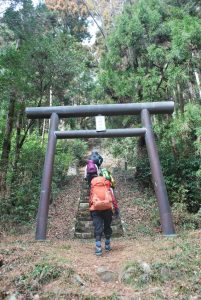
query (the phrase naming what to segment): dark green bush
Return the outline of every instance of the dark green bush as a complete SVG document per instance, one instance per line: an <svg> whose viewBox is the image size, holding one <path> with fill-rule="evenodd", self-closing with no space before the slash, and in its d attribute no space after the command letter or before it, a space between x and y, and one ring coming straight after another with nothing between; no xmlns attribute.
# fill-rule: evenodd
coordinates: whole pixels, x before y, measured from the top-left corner
<svg viewBox="0 0 201 300"><path fill-rule="evenodd" d="M158 150L161 164L171 204L176 203L184 203L189 211L195 213L201 208L201 178L200 173L201 159L200 150L201 147L199 142L201 134L201 123L200 106L193 104L186 105L184 114L179 114L173 117L171 121L154 123L154 130L156 133ZM136 178L145 185L149 184L150 178L147 156L145 154L136 161L137 174Z"/></svg>
<svg viewBox="0 0 201 300"><path fill-rule="evenodd" d="M160 127L156 126L156 130L160 138L158 141L159 153L168 190L171 203L181 202L186 204L187 208L190 212L197 212L201 206L201 182L200 169L201 163L200 146L198 142L200 139L201 117L200 112L200 106L193 104L186 105L184 114L177 115L167 127Z"/></svg>
<svg viewBox="0 0 201 300"><path fill-rule="evenodd" d="M201 208L201 145L200 141L201 137L201 122L200 105L192 104L186 105L184 114L178 114L167 120L160 117L158 119L154 118L154 131L156 134L157 147L168 193L171 204L176 203L184 203L186 206L189 212L195 213ZM150 164L148 158L145 144L137 141L135 138L128 138L124 139L115 139L107 144L112 154L128 161L128 166L136 166L136 178L142 187L150 187L152 188Z"/></svg>
<svg viewBox="0 0 201 300"><path fill-rule="evenodd" d="M40 195L40 189L45 156L46 148L46 142L44 146L38 141L38 137L36 138L32 135L27 140L22 149L20 158L15 173L11 166L8 173L8 182L9 192L1 199L0 204L1 215L0 219L4 221L8 217L13 221L19 223L27 222L35 217L37 211ZM56 197L67 177L67 172L70 164L77 162L84 156L87 148L87 143L80 140L66 141L67 140L58 142L54 163L54 168L52 182L52 192L51 201Z"/></svg>

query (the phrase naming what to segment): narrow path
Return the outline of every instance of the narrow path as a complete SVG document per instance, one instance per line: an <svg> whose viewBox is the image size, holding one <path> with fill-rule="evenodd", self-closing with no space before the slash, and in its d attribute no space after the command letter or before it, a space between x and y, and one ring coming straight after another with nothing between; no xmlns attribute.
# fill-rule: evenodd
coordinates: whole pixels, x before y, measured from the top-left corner
<svg viewBox="0 0 201 300"><path fill-rule="evenodd" d="M95 148L103 157L104 160L102 166L107 168L112 171L116 182L115 194L118 201L123 222L126 237L135 237L139 235L153 235L160 231L158 211L156 203L155 197L139 190L138 184L135 179L135 174L134 170L129 170L126 172L119 167L124 164L115 159L102 147L101 143L95 144L96 140L92 144L91 149ZM78 208L79 200L83 179L84 171L84 167L78 169L78 175L74 176L70 176L66 185L63 190L50 208L48 224L48 232L47 239L72 239L74 235L74 228L76 215Z"/></svg>

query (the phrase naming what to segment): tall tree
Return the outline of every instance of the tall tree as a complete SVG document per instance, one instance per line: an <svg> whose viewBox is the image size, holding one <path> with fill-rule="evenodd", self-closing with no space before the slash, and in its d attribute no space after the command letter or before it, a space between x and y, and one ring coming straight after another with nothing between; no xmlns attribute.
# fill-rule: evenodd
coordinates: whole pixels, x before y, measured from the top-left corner
<svg viewBox="0 0 201 300"><path fill-rule="evenodd" d="M48 9L57 12L61 19L64 30L68 33L75 36L79 41L81 41L86 38L90 36L89 35L87 31L87 26L88 22L87 20L88 16L88 12L86 9L85 5L83 5L82 1L70 0L72 1L60 0L45 0L45 3Z"/></svg>
<svg viewBox="0 0 201 300"><path fill-rule="evenodd" d="M125 102L174 100L176 109L176 117L168 118L153 117L153 125L157 134L157 142L166 179L172 202L184 203L191 212L196 212L200 207L200 165L201 160L199 143L200 139L200 78L201 22L199 16L200 2L196 1L173 0L167 1L152 0L148 1L140 0L125 9L108 37L108 50L103 54L100 72L100 80L107 93L113 102ZM137 156L135 163L138 172L137 177L142 181L148 182L150 172L147 168L147 160L141 150L136 152ZM125 125L132 126L134 122L133 118ZM119 145L121 156L123 150ZM135 148L140 149L138 144Z"/></svg>
<svg viewBox="0 0 201 300"><path fill-rule="evenodd" d="M187 12L185 8L178 8L168 4L164 1L152 0L148 1L140 0L137 4L127 7L117 23L108 40L108 53L105 54L102 60L102 64L101 79L107 91L114 99L118 98L120 102L129 101L154 101L162 99L173 98L178 104L180 110L183 111L184 101L188 100L189 92L189 82L194 90L196 84L195 80L194 71L199 69L199 53L196 57L192 58L192 54L195 48L198 52L201 46L200 18L192 16Z"/></svg>
<svg viewBox="0 0 201 300"><path fill-rule="evenodd" d="M87 65L89 62L88 52L81 44L76 36L66 32L65 28L59 24L59 16L55 13L49 12L44 5L34 9L31 1L27 0L21 0L22 7L17 10L12 4L7 10L2 19L2 23L12 32L12 41L8 47L4 46L4 50L0 54L0 67L2 71L0 75L0 85L2 98L4 97L4 106L7 110L7 119L6 124L2 121L2 128L7 128L4 135L2 133L2 145L1 166L4 166L4 173L1 177L1 182L2 188L5 187L6 179L6 175L11 165L9 159L11 148L12 138L15 138L13 149L15 149L13 156L14 161L12 165L16 171L18 161L20 156L20 152L30 128L33 122L27 122L24 112L24 107L32 105L39 106L48 104L49 94L51 89L54 99L57 98L55 104L70 103L76 99L70 99L69 95L79 86L79 79L89 80ZM14 123L18 129L13 131ZM37 22L41 15L41 23ZM8 100L5 103L5 94ZM42 124L39 123L39 130Z"/></svg>

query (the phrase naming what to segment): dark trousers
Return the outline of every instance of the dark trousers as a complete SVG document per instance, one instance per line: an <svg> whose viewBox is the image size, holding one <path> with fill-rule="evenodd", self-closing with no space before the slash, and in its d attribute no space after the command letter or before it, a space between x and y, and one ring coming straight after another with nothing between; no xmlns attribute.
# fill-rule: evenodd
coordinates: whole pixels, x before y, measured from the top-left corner
<svg viewBox="0 0 201 300"><path fill-rule="evenodd" d="M112 220L112 216L113 214L111 210L106 210L104 211L92 211L91 214L93 220L94 230L94 236L96 240L97 241L101 241L102 234L104 233L106 239L110 239L110 238L112 234L112 230L111 226Z"/></svg>
<svg viewBox="0 0 201 300"><path fill-rule="evenodd" d="M91 186L91 180L95 177L97 177L97 173L88 173L87 175L87 179L89 187Z"/></svg>

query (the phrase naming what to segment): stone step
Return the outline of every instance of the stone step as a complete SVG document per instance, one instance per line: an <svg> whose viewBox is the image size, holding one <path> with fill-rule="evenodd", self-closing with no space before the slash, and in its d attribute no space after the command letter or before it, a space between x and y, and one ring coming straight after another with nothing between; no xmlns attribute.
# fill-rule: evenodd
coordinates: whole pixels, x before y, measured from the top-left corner
<svg viewBox="0 0 201 300"><path fill-rule="evenodd" d="M88 208L83 209L85 208L79 209L78 208L77 215L77 216L81 216L86 215L84 216L89 215L90 215L89 206L88 207Z"/></svg>
<svg viewBox="0 0 201 300"><path fill-rule="evenodd" d="M83 190L80 191L80 195L85 196L89 196L90 195L90 191L88 190L83 189Z"/></svg>
<svg viewBox="0 0 201 300"><path fill-rule="evenodd" d="M76 220L85 221L90 221L92 220L89 209L82 209L78 211L76 216ZM115 219L117 218L113 217L113 224L117 224L121 223L121 219L119 218Z"/></svg>
<svg viewBox="0 0 201 300"><path fill-rule="evenodd" d="M82 191L88 191L89 193L90 189L87 182L85 182L82 187L81 190Z"/></svg>
<svg viewBox="0 0 201 300"><path fill-rule="evenodd" d="M85 203L80 202L79 204L79 208L78 209L82 211L84 210L88 210L89 212L89 203L83 202Z"/></svg>
<svg viewBox="0 0 201 300"><path fill-rule="evenodd" d="M95 236L91 233L85 233L75 232L74 236L75 238L86 239L90 239L94 237Z"/></svg>
<svg viewBox="0 0 201 300"><path fill-rule="evenodd" d="M87 226L89 227L85 226L81 226L78 224L76 224L75 227L75 231L78 232L82 232L80 233L84 232L88 233L93 232L93 225Z"/></svg>
<svg viewBox="0 0 201 300"><path fill-rule="evenodd" d="M94 239L94 233L90 232L92 233L84 232L80 233L82 232L75 232L74 237L80 239ZM113 232L112 237L112 238L115 237L119 237L123 236L123 230L121 233L117 233ZM104 235L103 236L104 238Z"/></svg>
<svg viewBox="0 0 201 300"><path fill-rule="evenodd" d="M76 220L83 221L91 221L91 217L89 213L85 213L87 214L78 214L76 218Z"/></svg>
<svg viewBox="0 0 201 300"><path fill-rule="evenodd" d="M80 203L89 203L89 197L83 197L81 198L80 199Z"/></svg>
<svg viewBox="0 0 201 300"><path fill-rule="evenodd" d="M93 223L92 218L91 220L91 216L90 219L84 220L80 220L82 219L77 218L76 224L80 224L80 226L87 227L91 226ZM112 224L113 225L117 225L122 226L121 221L118 217L118 219L114 218L113 217Z"/></svg>
<svg viewBox="0 0 201 300"><path fill-rule="evenodd" d="M89 223L84 226L79 223L78 222L75 226L75 232L79 232L82 233L84 232L89 233L94 231L94 228L92 223ZM121 234L123 231L121 224L119 225L111 225L111 226L113 233L117 233Z"/></svg>
<svg viewBox="0 0 201 300"><path fill-rule="evenodd" d="M76 220L83 221L92 221L92 219L89 211L88 209L86 210L80 210L78 211L76 216ZM117 224L121 223L121 219L120 218L116 218L114 217L112 221L113 224Z"/></svg>

